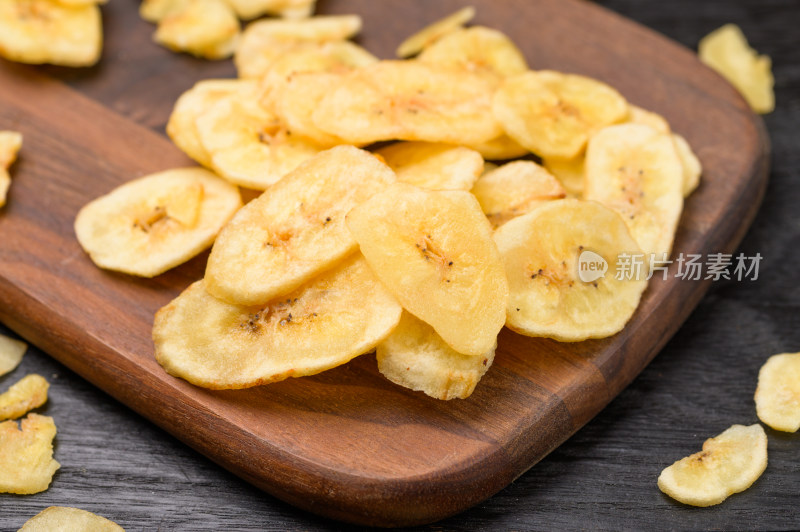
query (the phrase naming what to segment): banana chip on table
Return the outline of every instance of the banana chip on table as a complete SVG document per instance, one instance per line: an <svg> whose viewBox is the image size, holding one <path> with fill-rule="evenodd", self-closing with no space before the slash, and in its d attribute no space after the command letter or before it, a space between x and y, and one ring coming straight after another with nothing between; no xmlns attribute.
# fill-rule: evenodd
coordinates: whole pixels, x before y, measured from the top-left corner
<svg viewBox="0 0 800 532"><path fill-rule="evenodd" d="M368 152L349 146L341 146L321 153L295 170L241 210L221 232L209 256L205 282L206 288L212 295L231 303L247 305L261 304L288 293L357 250L357 245L345 226L345 216L351 208L383 189L396 180L392 171Z"/></svg>
<svg viewBox="0 0 800 532"><path fill-rule="evenodd" d="M0 334L0 376L7 374L14 370L20 363L27 349L27 344L21 341L10 338L4 335Z"/></svg>
<svg viewBox="0 0 800 532"><path fill-rule="evenodd" d="M201 168L182 168L156 173L129 182L84 206L76 217L75 230L79 243L98 267L144 277L154 277L188 260L210 246L221 229L242 205L238 189Z"/></svg>
<svg viewBox="0 0 800 532"><path fill-rule="evenodd" d="M397 174L398 180L432 190L470 190L483 171L484 160L479 153L468 148L444 144L421 142L399 142L376 151Z"/></svg>
<svg viewBox="0 0 800 532"><path fill-rule="evenodd" d="M18 532L125 532L123 528L110 520L84 510L68 507L50 506L26 522Z"/></svg>
<svg viewBox="0 0 800 532"><path fill-rule="evenodd" d="M635 254L640 252L625 223L617 213L598 203L569 199L548 202L529 213L512 219L497 230L494 236L503 261L510 288L507 310L507 327L526 336L541 336L569 342L610 336L622 330L633 314L647 285L645 278L617 279L615 273L622 253Z"/></svg>
<svg viewBox="0 0 800 532"><path fill-rule="evenodd" d="M46 63L71 67L84 67L93 65L99 60L102 49L102 24L100 10L96 4L68 5L56 0L5 0L0 3L0 55L10 60L25 63L37 64Z"/></svg>
<svg viewBox="0 0 800 532"><path fill-rule="evenodd" d="M32 413L22 420L19 425L14 421L7 421L0 423L0 493L29 494L39 493L48 489L53 476L61 465L53 459L53 449L52 442L56 434L56 427L52 418Z"/></svg>
<svg viewBox="0 0 800 532"><path fill-rule="evenodd" d="M10 419L15 419L24 415L28 412L44 404L47 400L47 394L49 387L48 383L42 376L35 374L29 374L13 385L5 392L0 395L0 421Z"/></svg>
<svg viewBox="0 0 800 532"><path fill-rule="evenodd" d="M719 435L704 442L702 451L682 459L663 470L658 479L658 487L666 494L682 503L694 506L706 507L722 503L728 496L748 489L760 476L767 467L767 437L762 427L757 424L751 426L733 425Z"/></svg>
<svg viewBox="0 0 800 532"><path fill-rule="evenodd" d="M240 34L240 24L229 4L222 0L192 0L181 3L178 7L168 10L160 20L153 37L156 42L176 52L186 52L198 57L215 60L229 57L234 53Z"/></svg>
<svg viewBox="0 0 800 532"><path fill-rule="evenodd" d="M430 191L405 183L396 183L352 209L347 216L347 225L375 274L394 295L405 309L433 327L440 337L457 352L474 357L483 356L495 346L496 338L504 323L508 286L498 252L491 236L491 228L474 196L464 191Z"/></svg>
<svg viewBox="0 0 800 532"><path fill-rule="evenodd" d="M305 18L312 15L317 0L226 0L232 7L238 17L244 20L250 20L266 14L292 19Z"/></svg>
<svg viewBox="0 0 800 532"><path fill-rule="evenodd" d="M760 370L757 387L754 398L759 419L773 429L788 432L796 432L800 427L800 353L785 353L771 356Z"/></svg>
<svg viewBox="0 0 800 532"><path fill-rule="evenodd" d="M566 193L560 182L545 169L532 161L513 161L487 173L480 177L471 191L475 195L492 226L496 229L513 218L529 212L544 202L565 198Z"/></svg>
<svg viewBox="0 0 800 532"><path fill-rule="evenodd" d="M473 7L467 6L442 19L435 22L409 37L401 43L395 54L400 58L407 58L417 54L436 41L451 32L456 31L473 19L476 13Z"/></svg>
<svg viewBox="0 0 800 532"><path fill-rule="evenodd" d="M7 198L7 192L11 182L10 176L8 172L9 168L13 164L22 145L23 138L20 133L13 131L0 131L0 207L4 206Z"/></svg>
<svg viewBox="0 0 800 532"><path fill-rule="evenodd" d="M290 294L264 305L242 306L225 303L208 294L202 281L193 284L176 299L156 314L153 332L156 358L168 373L199 386L215 389L239 389L317 373L340 365L375 348L395 327L400 319L401 307L373 275L363 258L357 252L334 269L323 274Z"/></svg>
<svg viewBox="0 0 800 532"><path fill-rule="evenodd" d="M478 74L484 74L501 78L524 73L528 70L528 65L522 53L506 35L496 30L480 26L476 26L465 29L458 30L443 37L428 47L419 55L418 60L422 62L450 67L459 67Z"/></svg>

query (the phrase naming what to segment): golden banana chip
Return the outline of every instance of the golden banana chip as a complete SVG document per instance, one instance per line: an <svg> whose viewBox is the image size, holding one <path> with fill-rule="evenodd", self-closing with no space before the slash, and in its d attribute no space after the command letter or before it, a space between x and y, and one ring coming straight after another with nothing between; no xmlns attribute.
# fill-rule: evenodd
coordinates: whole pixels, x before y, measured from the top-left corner
<svg viewBox="0 0 800 532"><path fill-rule="evenodd" d="M473 195L463 191L430 191L405 183L396 183L351 210L347 217L347 224L374 273L395 296L404 308L433 327L446 343L459 353L472 356L483 356L494 347L497 335L505 320L505 307L508 296L508 286L497 249L491 237L491 228Z"/></svg>
<svg viewBox="0 0 800 532"><path fill-rule="evenodd" d="M463 8L440 20L435 22L409 37L401 43L396 52L398 58L406 58L417 54L436 41L451 32L458 30L474 18L475 14L475 9L470 6Z"/></svg>
<svg viewBox="0 0 800 532"><path fill-rule="evenodd" d="M32 413L22 420L19 425L14 421L7 421L0 423L0 493L32 494L44 491L49 487L54 474L61 465L52 458L53 452L52 442L56 434L56 428L52 418Z"/></svg>
<svg viewBox="0 0 800 532"><path fill-rule="evenodd" d="M788 432L796 432L800 427L800 353L785 353L770 357L760 370L755 397L756 408L759 419L773 429Z"/></svg>
<svg viewBox="0 0 800 532"><path fill-rule="evenodd" d="M23 138L20 133L12 131L0 131L0 207L4 206L6 201L7 193L11 181L8 171L10 167L14 162L21 147Z"/></svg>
<svg viewBox="0 0 800 532"><path fill-rule="evenodd" d="M615 274L624 254L641 253L620 215L598 203L569 199L548 202L529 213L510 220L495 232L494 237L502 257L510 288L507 310L507 327L524 335L549 337L561 341L579 341L610 336L620 331L632 316L647 285L646 277L619 280Z"/></svg>
<svg viewBox="0 0 800 532"><path fill-rule="evenodd" d="M505 77L525 73L528 69L528 65L522 53L506 35L496 30L480 26L455 31L443 37L425 49L417 59L423 62L450 67L459 67L472 72L500 77Z"/></svg>
<svg viewBox="0 0 800 532"><path fill-rule="evenodd" d="M26 522L18 532L125 532L123 528L111 521L95 514L77 508L50 506Z"/></svg>
<svg viewBox="0 0 800 532"><path fill-rule="evenodd" d="M176 52L186 52L198 57L215 60L230 57L236 48L240 34L240 24L229 4L224 0L192 0L176 9L169 9L160 21L153 37L156 42Z"/></svg>
<svg viewBox="0 0 800 532"><path fill-rule="evenodd" d="M699 160L684 137L676 133L672 133L672 137L683 168L684 177L683 184L683 196L688 197L699 185L702 172L702 166Z"/></svg>
<svg viewBox="0 0 800 532"><path fill-rule="evenodd" d="M451 145L422 142L399 142L376 151L396 173L398 180L432 190L470 190L482 172L484 161L479 153L471 149Z"/></svg>
<svg viewBox="0 0 800 532"><path fill-rule="evenodd" d="M647 110L629 103L629 111L628 122L647 125L661 133L669 134L671 131L669 124L664 117L654 112Z"/></svg>
<svg viewBox="0 0 800 532"><path fill-rule="evenodd" d="M371 350L393 330L400 319L401 308L375 277L360 254L354 254L339 266L284 297L261 306L241 306L224 303L208 294L202 281L193 284L176 299L156 314L153 335L157 360L171 375L182 378L196 385L214 389L239 389L317 373L335 367Z"/></svg>
<svg viewBox="0 0 800 532"><path fill-rule="evenodd" d="M515 217L529 212L544 202L564 198L567 194L558 180L542 167L531 161L515 161L504 165L480 177L471 191L475 195L488 219L495 229Z"/></svg>
<svg viewBox="0 0 800 532"><path fill-rule="evenodd" d="M543 158L542 163L546 169L558 178L565 190L571 197L580 198L583 196L583 192L585 179L585 159L584 155L580 155L572 159L550 158Z"/></svg>
<svg viewBox="0 0 800 532"><path fill-rule="evenodd" d="M151 22L156 23L163 19L169 13L182 10L192 0L143 0L140 5L139 10L139 14L142 19Z"/></svg>
<svg viewBox="0 0 800 532"><path fill-rule="evenodd" d="M762 427L757 424L751 426L733 425L718 436L705 440L702 451L682 459L664 469L658 479L658 485L662 492L684 504L705 507L722 503L728 496L746 490L760 477L767 465L767 437Z"/></svg>
<svg viewBox="0 0 800 532"><path fill-rule="evenodd" d="M190 259L211 245L220 230L242 205L238 189L200 167L169 170L143 177L127 183L84 206L76 217L75 232L81 245L99 267L145 277L156 276Z"/></svg>
<svg viewBox="0 0 800 532"><path fill-rule="evenodd" d="M403 312L400 322L388 338L377 346L376 354L379 371L391 381L401 386L417 391L421 391L434 398L445 400L457 398L465 399L471 395L480 379L492 364L495 352L495 347L480 357L463 355L455 351L439 337L432 327L407 312Z"/></svg>
<svg viewBox="0 0 800 532"><path fill-rule="evenodd" d="M699 44L699 59L723 76L742 94L754 111L762 114L772 112L775 106L774 83L770 56L758 55L756 51L750 47L740 28L734 24L726 24L703 38Z"/></svg>
<svg viewBox="0 0 800 532"><path fill-rule="evenodd" d="M20 363L27 349L27 344L21 341L13 339L4 335L0 334L0 376L7 374L14 370Z"/></svg>
<svg viewBox="0 0 800 532"><path fill-rule="evenodd" d="M0 420L15 419L21 417L31 410L37 408L42 405L47 401L47 392L49 388L48 382L42 377L36 374L29 374L13 385L5 392L0 395Z"/></svg>
<svg viewBox="0 0 800 532"><path fill-rule="evenodd" d="M310 16L313 12L316 0L226 0L234 10L239 18L246 20L250 20L266 14L289 18L305 18Z"/></svg>
<svg viewBox="0 0 800 532"><path fill-rule="evenodd" d="M506 134L502 135L494 139L474 145L468 146L482 155L485 159L494 160L507 160L527 155L530 152Z"/></svg>

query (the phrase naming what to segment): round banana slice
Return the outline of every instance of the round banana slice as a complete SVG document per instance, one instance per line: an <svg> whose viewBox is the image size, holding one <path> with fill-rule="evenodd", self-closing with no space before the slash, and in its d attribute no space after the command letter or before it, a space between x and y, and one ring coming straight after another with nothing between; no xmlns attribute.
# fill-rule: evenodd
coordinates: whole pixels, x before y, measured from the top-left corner
<svg viewBox="0 0 800 532"><path fill-rule="evenodd" d="M23 136L19 133L14 131L0 131L0 207L4 207L7 197L7 192L11 182L10 176L8 172L9 168L13 164L22 145Z"/></svg>
<svg viewBox="0 0 800 532"><path fill-rule="evenodd" d="M182 168L157 173L134 180L91 202L82 208L76 217L75 230L79 243L99 267L144 277L154 277L190 259L211 245L220 230L241 206L241 199L237 188L218 178L209 171L198 168Z"/></svg>
<svg viewBox="0 0 800 532"><path fill-rule="evenodd" d="M764 423L776 430L787 432L796 432L800 427L800 353L785 353L770 357L760 370L757 389L754 396L758 418Z"/></svg>
<svg viewBox="0 0 800 532"><path fill-rule="evenodd" d="M584 76L548 71L535 71L507 78L494 97L493 112L510 136L520 144L543 158L554 157L569 159L579 156L592 134L602 128L625 119L628 114L628 104L616 90L601 82Z"/></svg>
<svg viewBox="0 0 800 532"><path fill-rule="evenodd" d="M240 24L229 4L224 0L193 0L177 9L170 9L160 21L153 37L156 42L176 52L186 52L201 58L215 60L230 57L236 48L240 34Z"/></svg>
<svg viewBox="0 0 800 532"><path fill-rule="evenodd" d="M491 237L491 228L473 195L463 191L430 191L404 183L396 183L353 209L347 216L347 225L375 274L395 296L404 308L433 327L446 343L459 353L472 356L482 356L492 349L505 320L505 307L508 296L508 286L497 249Z"/></svg>
<svg viewBox="0 0 800 532"><path fill-rule="evenodd" d="M5 0L0 3L0 56L13 61L35 64L47 63L72 67L84 67L93 65L99 60L102 49L102 26L100 10L96 4L91 4L76 6L64 5L55 0Z"/></svg>
<svg viewBox="0 0 800 532"><path fill-rule="evenodd" d="M547 170L557 177L566 191L571 197L580 198L583 196L583 192L585 179L585 158L583 154L572 159L550 158L543 158L542 163Z"/></svg>
<svg viewBox="0 0 800 532"><path fill-rule="evenodd" d="M463 355L455 351L439 337L432 327L407 312L403 312L400 322L388 338L377 346L376 351L378 369L389 380L403 387L422 392L437 399L448 400L456 398L465 399L471 395L480 379L486 372L494 360L495 347L480 357Z"/></svg>
<svg viewBox="0 0 800 532"><path fill-rule="evenodd" d="M324 274L285 297L260 306L241 306L224 303L208 294L202 281L195 283L156 314L153 331L156 359L168 373L196 385L213 389L240 389L296 377L315 374L342 364L375 348L397 325L402 309L391 295L382 287L360 255L354 254L337 268Z"/></svg>
<svg viewBox="0 0 800 532"><path fill-rule="evenodd" d="M608 127L593 136L589 143L586 156L585 173L584 199L600 202L621 214L648 260L652 256L659 258L669 255L683 205L684 171L672 137L668 134L660 133L647 125L627 123Z"/></svg>
<svg viewBox="0 0 800 532"><path fill-rule="evenodd" d="M617 213L597 203L568 199L548 202L529 213L511 220L496 231L494 237L503 260L510 288L507 310L507 327L524 335L549 337L561 341L576 341L610 336L620 331L632 316L647 285L645 275L616 278L622 254L641 254L624 221Z"/></svg>
<svg viewBox="0 0 800 532"><path fill-rule="evenodd" d="M664 469L658 479L658 487L666 494L682 503L694 506L706 507L722 503L728 496L748 489L760 476L767 467L767 437L762 427L756 424L751 426L733 425L718 436L706 440L703 444L702 451L682 459Z"/></svg>
<svg viewBox="0 0 800 532"><path fill-rule="evenodd" d="M684 137L676 133L672 133L672 138L682 165L684 174L683 187L683 193L684 197L689 197L699 185L702 172L702 166L699 160Z"/></svg>
<svg viewBox="0 0 800 532"><path fill-rule="evenodd" d="M467 6L442 19L435 22L409 37L401 43L396 52L398 58L407 58L415 55L439 39L451 32L458 30L474 18L476 12L473 7Z"/></svg>
<svg viewBox="0 0 800 532"><path fill-rule="evenodd" d="M421 142L399 142L376 151L396 173L398 180L432 190L462 190L469 191L483 171L484 160L479 153L468 148L444 144Z"/></svg>
<svg viewBox="0 0 800 532"><path fill-rule="evenodd" d="M629 104L629 114L627 122L647 125L661 133L669 134L671 133L671 129L666 119L662 116L654 112L646 110L633 104Z"/></svg>
<svg viewBox="0 0 800 532"><path fill-rule="evenodd" d="M313 117L318 127L351 143L364 144L385 140L417 140L464 145L476 145L499 137L503 132L491 112L491 102L494 86L487 78L458 69L449 69L416 61L382 61L346 75L341 84L322 100Z"/></svg>
<svg viewBox="0 0 800 532"><path fill-rule="evenodd" d="M521 74L528 71L528 65L522 53L506 35L496 30L480 26L476 26L456 31L443 37L425 49L417 59L423 62L450 67L459 67L475 73L495 76L499 78Z"/></svg>
<svg viewBox="0 0 800 532"><path fill-rule="evenodd" d="M531 161L515 161L504 165L480 177L471 191L476 197L490 222L495 229L513 218L529 212L545 202L564 198L567 194L558 180L542 167Z"/></svg>
<svg viewBox="0 0 800 532"><path fill-rule="evenodd" d="M344 224L345 215L356 205L385 188L396 179L392 171L371 154L350 146L341 146L321 153L295 170L241 210L220 234L209 257L206 275L206 289L216 297L234 303L247 305L264 303L291 291L356 250L357 246Z"/></svg>
<svg viewBox="0 0 800 532"><path fill-rule="evenodd" d="M500 161L518 158L526 155L530 152L506 134L502 135L492 140L474 145L468 146L478 152L486 159Z"/></svg>
<svg viewBox="0 0 800 532"><path fill-rule="evenodd" d="M54 531L67 532L125 532L123 528L110 520L84 510L68 507L51 506L45 509L25 523L18 532L50 532Z"/></svg>

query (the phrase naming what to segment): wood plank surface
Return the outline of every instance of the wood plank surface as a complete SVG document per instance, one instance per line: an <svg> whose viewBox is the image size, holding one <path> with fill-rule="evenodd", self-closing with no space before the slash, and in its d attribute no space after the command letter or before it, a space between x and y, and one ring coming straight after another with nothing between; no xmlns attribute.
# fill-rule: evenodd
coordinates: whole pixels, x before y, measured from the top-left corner
<svg viewBox="0 0 800 532"><path fill-rule="evenodd" d="M367 524L408 524L428 522L462 510L500 490L593 417L641 371L694 308L709 283L682 281L652 282L634 319L621 334L607 340L568 344L524 338L504 330L494 365L470 399L443 403L397 387L382 379L369 355L322 375L236 392L207 392L167 376L153 360L149 334L153 313L203 272L204 257L151 281L96 270L79 248L70 228L76 212L85 202L138 175L188 162L159 132L175 98L195 80L232 73L229 62L210 64L172 54L148 44L151 27L136 20L134 4L109 4L105 18L111 29L103 65L80 72L1 65L0 77L0 128L20 129L27 138L8 204L0 219L0 319L101 388L243 478L290 503L327 516ZM692 54L658 35L587 3L543 0L535 2L477 2L480 23L506 31L522 48L534 68L554 68L591 75L614 84L633 102L661 113L693 144L706 169L703 184L687 203L674 252L707 253L732 250L744 234L764 191L768 150L762 125L733 90L695 60ZM355 1L323 2L325 12L360 12L365 18L364 46L386 58L406 33L456 7L460 2Z"/></svg>

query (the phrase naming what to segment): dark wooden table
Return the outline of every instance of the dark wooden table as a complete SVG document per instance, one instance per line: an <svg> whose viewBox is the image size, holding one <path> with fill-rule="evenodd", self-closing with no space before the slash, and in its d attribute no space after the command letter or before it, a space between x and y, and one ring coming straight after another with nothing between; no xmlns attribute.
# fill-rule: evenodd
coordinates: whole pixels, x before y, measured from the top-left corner
<svg viewBox="0 0 800 532"><path fill-rule="evenodd" d="M769 354L800 350L800 287L796 271L800 263L800 187L800 40L796 27L800 21L800 4L795 0L673 0L669 1L609 0L601 3L694 49L701 36L727 22L739 23L755 48L773 57L778 109L765 118L773 146L772 175L763 208L739 250L747 256L762 254L758 281L717 281L688 321L640 377L581 431L506 489L471 510L431 526L433 530L676 529L800 529L800 511L797 507L800 484L800 436L768 431L770 467L751 489L714 508L696 509L679 505L659 492L655 480L663 467L699 448L703 440L735 423L750 424L757 421L752 400L758 369ZM51 381L50 402L40 411L55 417L59 430L55 455L62 465L50 490L30 497L0 495L0 530L15 530L29 517L50 505L76 506L105 515L129 530L312 530L344 527L298 510L259 491L204 458L98 390L35 348L31 348L19 369L0 380L3 389L28 372L39 372ZM1 325L0 333L13 334Z"/></svg>

